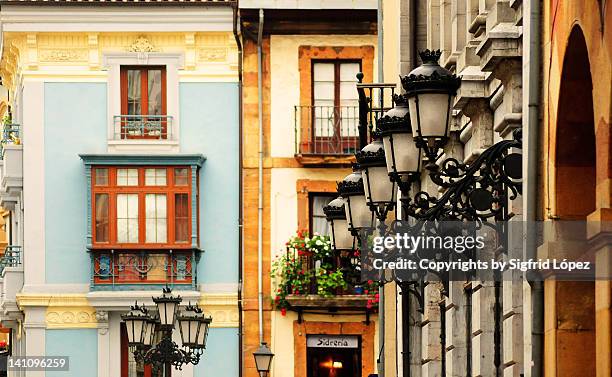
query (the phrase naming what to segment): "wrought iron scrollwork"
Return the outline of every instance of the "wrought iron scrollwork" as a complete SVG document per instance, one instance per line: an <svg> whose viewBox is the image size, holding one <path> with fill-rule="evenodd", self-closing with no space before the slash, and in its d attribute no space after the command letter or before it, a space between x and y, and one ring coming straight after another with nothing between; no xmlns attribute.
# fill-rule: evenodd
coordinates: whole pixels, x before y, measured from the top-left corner
<svg viewBox="0 0 612 377"><path fill-rule="evenodd" d="M515 149L521 149L521 133L519 128L513 133L514 139L501 141L486 150L472 164L465 164L453 158L446 159L438 170L431 171L429 175L433 182L446 190L440 198L435 198L423 191L416 193L413 199L407 198L402 199L404 211L410 216L419 220L461 220L481 222L486 221L490 218L503 221L508 220L506 211L508 201L515 199L521 192L521 155L510 150Z"/></svg>

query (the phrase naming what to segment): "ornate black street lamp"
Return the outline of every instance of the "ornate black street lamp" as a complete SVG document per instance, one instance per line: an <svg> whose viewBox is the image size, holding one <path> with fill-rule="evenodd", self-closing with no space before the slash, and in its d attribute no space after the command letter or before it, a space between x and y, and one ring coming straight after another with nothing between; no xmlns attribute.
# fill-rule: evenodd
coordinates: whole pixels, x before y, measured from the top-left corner
<svg viewBox="0 0 612 377"><path fill-rule="evenodd" d="M340 196L345 199L346 218L348 223L348 228L354 236L358 236L360 231L371 228L373 224L373 215L367 203L364 188L362 174L357 165L356 165L353 172L338 183L337 191Z"/></svg>
<svg viewBox="0 0 612 377"><path fill-rule="evenodd" d="M274 355L271 351L266 342L262 342L260 346L253 354L257 370L261 377L266 377L270 370L272 360Z"/></svg>
<svg viewBox="0 0 612 377"><path fill-rule="evenodd" d="M163 368L168 377L172 366L180 370L184 364L190 363L194 365L198 364L201 356L206 346L207 337L212 318L206 317L198 306L189 304L184 308L183 312L179 312L179 306L182 301L180 296L173 296L170 287L165 287L162 292L162 296L152 298L157 307L157 312L152 314L144 306L140 306L136 303L128 314L122 315L128 334L128 343L136 360L151 365L158 370ZM176 322L178 322L182 344L181 348L172 340L172 333Z"/></svg>
<svg viewBox="0 0 612 377"><path fill-rule="evenodd" d="M421 150L416 144L414 138L410 121L408 103L405 95L395 95L393 99L395 103L395 107L384 113L377 123L377 132L382 137L387 169L388 174L392 181L396 182L403 194L407 195L410 187L411 183L419 179L421 172L422 154Z"/></svg>
<svg viewBox="0 0 612 377"><path fill-rule="evenodd" d="M395 182L389 180L385 155L385 151L383 145L383 141L377 138L358 152L355 155L357 163L361 170L363 179L364 193L367 205L380 222L384 222L389 211L393 209L395 205L397 188Z"/></svg>
<svg viewBox="0 0 612 377"><path fill-rule="evenodd" d="M338 184L338 192L347 199L347 218L349 231L356 236L362 231L365 235L374 230L363 213L363 207L369 206L372 213L381 219L381 203L386 204L375 189L385 187L379 180L380 173L373 174L372 167L380 168L380 157L384 158L389 179L400 187L402 195L402 221L393 225L389 232L384 226L380 227L381 235L407 231L420 235L470 232L484 225L495 230L500 244L495 251L506 252L507 240L504 222L510 219L509 204L522 191L521 156L516 152L522 145L520 129L514 132L513 139L501 141L482 152L476 160L468 164L449 157L437 165L441 149L448 143L454 98L462 80L438 64L441 52L425 50L419 53L423 63L400 80L407 94L392 97L396 106L377 119L375 132L381 139L384 152L380 153L380 143L374 142L356 154L358 168L365 176L364 180L358 170ZM433 273L444 283L443 295L448 295L448 283L451 275L420 270L416 273L384 272L380 274L382 283L393 281L400 285L402 294L413 294L422 313L424 304L424 292L429 276ZM434 197L423 191L416 193L413 198L409 195L412 182L419 180L422 174L422 155L427 158L428 177L443 191L440 197ZM365 144L368 116L383 110L371 108L372 100L363 93L364 85L360 84L358 91L360 95L360 140ZM416 251L410 258L438 259L443 257L440 249ZM499 306L501 287L498 278L495 283L495 306ZM496 315L495 338L500 339L500 321ZM399 253L391 251L387 257L391 261ZM405 371L409 374L410 361L404 360ZM445 348L445 338L441 335L441 347ZM409 355L409 349L404 349L404 356ZM494 359L500 360L498 349ZM442 374L446 373L443 361ZM453 221L461 227L454 228Z"/></svg>
<svg viewBox="0 0 612 377"><path fill-rule="evenodd" d="M355 247L355 238L350 232L346 215L345 205L345 201L342 197L338 197L329 203L323 209L330 227L330 235L332 247L334 250L341 251L352 251Z"/></svg>
<svg viewBox="0 0 612 377"><path fill-rule="evenodd" d="M401 78L402 85L405 90L408 99L413 135L418 146L423 149L428 159L428 167L433 168L438 157L438 150L446 144L449 137L452 106L456 92L460 85L460 78L448 70L440 66L438 62L441 55L440 51L425 50L419 53L423 64L411 71L408 75Z"/></svg>

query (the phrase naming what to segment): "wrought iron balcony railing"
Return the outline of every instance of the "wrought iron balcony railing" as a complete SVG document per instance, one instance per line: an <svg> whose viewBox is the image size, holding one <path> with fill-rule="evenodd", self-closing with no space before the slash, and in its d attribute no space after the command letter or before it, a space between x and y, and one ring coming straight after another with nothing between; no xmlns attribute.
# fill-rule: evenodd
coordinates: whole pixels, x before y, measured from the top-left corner
<svg viewBox="0 0 612 377"><path fill-rule="evenodd" d="M0 141L0 159L2 156L2 152L5 145L21 145L20 128L19 124L8 123L3 125L2 130L2 138Z"/></svg>
<svg viewBox="0 0 612 377"><path fill-rule="evenodd" d="M119 115L114 117L115 131L114 140L135 139L171 140L172 140L172 116L162 115Z"/></svg>
<svg viewBox="0 0 612 377"><path fill-rule="evenodd" d="M197 260L195 251L175 251L169 250L141 251L95 250L90 252L92 261L92 277L91 286L93 290L140 289L157 289L161 286L178 286L189 289L196 289L196 270Z"/></svg>
<svg viewBox="0 0 612 377"><path fill-rule="evenodd" d="M295 155L315 155L348 156L353 154L359 149L359 134L358 130L359 120L359 106L294 106Z"/></svg>
<svg viewBox="0 0 612 377"><path fill-rule="evenodd" d="M3 255L0 258L0 275L4 270L5 268L10 267L17 267L21 265L23 260L21 258L22 246L10 245L6 247Z"/></svg>

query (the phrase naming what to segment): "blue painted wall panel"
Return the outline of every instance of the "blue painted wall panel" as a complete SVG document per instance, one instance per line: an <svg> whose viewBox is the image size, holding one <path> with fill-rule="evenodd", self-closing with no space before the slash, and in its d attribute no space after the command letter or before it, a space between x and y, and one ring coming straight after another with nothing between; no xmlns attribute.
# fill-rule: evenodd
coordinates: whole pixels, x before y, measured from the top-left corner
<svg viewBox="0 0 612 377"><path fill-rule="evenodd" d="M182 153L203 153L207 159L200 173L200 244L205 251L198 267L198 275L199 283L237 283L238 245L239 134L238 87L237 83L180 83L180 140Z"/></svg>
<svg viewBox="0 0 612 377"><path fill-rule="evenodd" d="M45 223L46 257L46 283L88 283L90 278L90 259L85 247L86 225L86 184L83 164L78 155L82 153L105 153L107 141L107 100L106 83L45 83L44 92L45 174Z"/></svg>
<svg viewBox="0 0 612 377"><path fill-rule="evenodd" d="M238 328L212 328L209 333L206 349L200 363L194 367L194 377L208 377L212 376L225 377L236 377L239 375L238 366Z"/></svg>
<svg viewBox="0 0 612 377"><path fill-rule="evenodd" d="M69 356L69 371L57 372L46 371L46 376L79 377L93 377L97 376L97 360L98 356L97 343L97 329L59 329L55 330L46 330L46 356Z"/></svg>

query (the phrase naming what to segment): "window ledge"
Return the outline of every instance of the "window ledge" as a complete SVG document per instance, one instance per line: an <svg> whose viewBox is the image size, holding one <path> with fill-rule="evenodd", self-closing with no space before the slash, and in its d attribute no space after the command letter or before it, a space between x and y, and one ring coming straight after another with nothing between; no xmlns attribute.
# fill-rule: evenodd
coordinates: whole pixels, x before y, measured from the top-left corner
<svg viewBox="0 0 612 377"><path fill-rule="evenodd" d="M123 140L108 140L108 152L141 152L145 153L166 152L170 152L175 153L179 151L179 140L162 140L140 139L127 139Z"/></svg>

